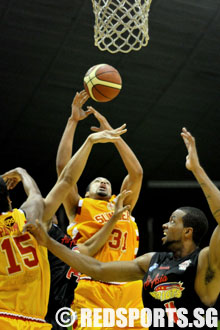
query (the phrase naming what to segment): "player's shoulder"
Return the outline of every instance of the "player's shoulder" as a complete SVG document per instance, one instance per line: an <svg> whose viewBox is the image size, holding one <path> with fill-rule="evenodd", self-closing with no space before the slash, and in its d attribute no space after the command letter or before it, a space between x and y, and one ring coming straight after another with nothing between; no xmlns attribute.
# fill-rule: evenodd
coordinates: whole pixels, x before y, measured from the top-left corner
<svg viewBox="0 0 220 330"><path fill-rule="evenodd" d="M136 258L135 260L136 262L139 266L144 272L147 272L150 266L152 259L155 254L155 252L150 252L143 254L143 255Z"/></svg>

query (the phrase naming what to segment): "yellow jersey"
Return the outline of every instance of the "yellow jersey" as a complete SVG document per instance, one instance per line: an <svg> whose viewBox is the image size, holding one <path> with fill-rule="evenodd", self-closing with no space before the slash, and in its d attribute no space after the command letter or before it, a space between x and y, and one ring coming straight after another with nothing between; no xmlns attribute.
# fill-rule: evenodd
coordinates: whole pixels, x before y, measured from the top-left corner
<svg viewBox="0 0 220 330"><path fill-rule="evenodd" d="M26 316L33 320L44 319L46 314L49 297L50 281L50 270L47 255L47 249L38 245L34 237L29 232L21 233L26 220L24 213L18 209L13 209L15 210L0 214L0 315L11 313L17 315Z"/></svg>
<svg viewBox="0 0 220 330"><path fill-rule="evenodd" d="M71 307L77 313L78 321L78 325L77 329L82 329L89 330L89 327L82 327L81 322L81 308L88 308L92 309L94 308L111 308L116 309L122 307L128 310L130 308L138 308L140 311L143 307L142 296L142 281L138 281L126 283L111 282L107 283L100 281L93 281L87 274L82 274L78 284L74 292L75 296L74 301ZM73 243L81 243L85 241L97 232L110 219L114 212L115 202L115 195L108 201L96 200L89 198L80 199L79 202L76 216L73 223L68 227L68 233L76 241ZM133 217L131 217L128 211L125 211L115 225L109 238L102 248L98 252L94 257L103 262L122 260L133 260L138 250L139 238L138 229ZM143 329L138 321L132 329ZM102 326L101 329L111 329Z"/></svg>
<svg viewBox="0 0 220 330"><path fill-rule="evenodd" d="M116 196L113 195L109 201L99 200L88 198L80 199L78 204L77 213L73 223L68 226L67 232L74 240L75 244L84 242L98 231L110 219L114 212L115 202ZM116 223L111 235L105 244L94 257L103 262L119 260L133 260L138 250L139 242L139 236L138 229L133 217L131 217L128 211L125 211Z"/></svg>

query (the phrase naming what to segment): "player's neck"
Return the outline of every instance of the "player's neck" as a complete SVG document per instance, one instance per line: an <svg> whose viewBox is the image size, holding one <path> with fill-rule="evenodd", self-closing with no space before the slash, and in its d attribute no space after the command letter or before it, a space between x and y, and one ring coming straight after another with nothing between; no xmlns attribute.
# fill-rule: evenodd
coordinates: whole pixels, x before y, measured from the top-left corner
<svg viewBox="0 0 220 330"><path fill-rule="evenodd" d="M110 199L110 197L108 196L96 196L91 199L99 200L103 200L108 202Z"/></svg>
<svg viewBox="0 0 220 330"><path fill-rule="evenodd" d="M186 245L184 244L179 248L175 250L172 251L175 259L183 258L189 255L196 250L197 246L192 242L192 244L186 244Z"/></svg>

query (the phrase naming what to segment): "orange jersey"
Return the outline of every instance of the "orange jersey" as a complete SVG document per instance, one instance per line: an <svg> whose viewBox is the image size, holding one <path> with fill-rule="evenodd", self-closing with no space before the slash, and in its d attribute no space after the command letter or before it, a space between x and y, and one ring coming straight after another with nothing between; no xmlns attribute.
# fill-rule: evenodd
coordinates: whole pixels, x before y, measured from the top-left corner
<svg viewBox="0 0 220 330"><path fill-rule="evenodd" d="M78 325L77 329L89 330L89 328L82 328L80 314L81 308L112 308L116 309L121 306L125 308L143 308L141 293L142 289L142 281L138 281L126 283L106 283L90 280L87 275L81 275L77 288L75 290L75 297L72 309L77 312L78 318ZM73 223L68 227L68 234L74 238L76 243L82 243L96 233L110 219L114 212L115 196L112 196L109 202L100 200L95 200L90 198L80 199L76 216ZM127 210L122 215L120 220L117 221L113 230L109 238L105 244L94 257L103 262L118 260L133 260L137 252L139 243L139 238L137 226ZM134 325L133 329L142 329L139 323ZM103 329L110 329L101 327Z"/></svg>
<svg viewBox="0 0 220 330"><path fill-rule="evenodd" d="M113 215L115 202L115 196L112 196L109 202L101 200L97 200L89 198L80 199L76 216L73 223L68 227L68 234L74 239L76 244L84 242L100 229L111 217ZM139 237L137 225L134 220L130 215L128 211L124 211L120 220L118 220L109 238L105 244L101 249L94 257L99 260L105 262L117 260L133 260L137 252L139 244Z"/></svg>
<svg viewBox="0 0 220 330"><path fill-rule="evenodd" d="M26 220L24 213L21 210L15 209L14 210L0 215L0 316L9 313L25 316L32 319L44 319L46 314L49 296L50 282L50 270L47 255L47 249L38 245L34 237L29 233L22 234L22 230Z"/></svg>

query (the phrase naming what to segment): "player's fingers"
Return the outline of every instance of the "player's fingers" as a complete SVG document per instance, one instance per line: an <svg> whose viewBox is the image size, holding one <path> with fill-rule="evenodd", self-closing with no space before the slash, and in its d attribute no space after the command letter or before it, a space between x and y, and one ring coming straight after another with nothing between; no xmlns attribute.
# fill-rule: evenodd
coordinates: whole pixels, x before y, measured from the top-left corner
<svg viewBox="0 0 220 330"><path fill-rule="evenodd" d="M84 111L86 117L90 115L91 114L93 113L89 110L85 110L87 111Z"/></svg>
<svg viewBox="0 0 220 330"><path fill-rule="evenodd" d="M89 110L94 114L96 114L96 110L91 106L87 106L88 111Z"/></svg>
<svg viewBox="0 0 220 330"><path fill-rule="evenodd" d="M14 188L16 184L16 180L10 179L8 180L7 180L6 184L8 189L10 189L10 190Z"/></svg>
<svg viewBox="0 0 220 330"><path fill-rule="evenodd" d="M115 129L116 132L122 130L126 127L126 123L124 124L119 127Z"/></svg>
<svg viewBox="0 0 220 330"><path fill-rule="evenodd" d="M130 210L131 206L132 205L127 205L123 207L123 212L127 210Z"/></svg>
<svg viewBox="0 0 220 330"><path fill-rule="evenodd" d="M99 132L100 131L100 127L91 126L90 129L95 132Z"/></svg>
<svg viewBox="0 0 220 330"><path fill-rule="evenodd" d="M91 106L86 107L89 109L90 109L96 118L96 119L100 121L103 117L98 111Z"/></svg>
<svg viewBox="0 0 220 330"><path fill-rule="evenodd" d="M73 100L73 104L74 102L74 101L78 100L80 94L78 93L80 92L76 92L75 96Z"/></svg>
<svg viewBox="0 0 220 330"><path fill-rule="evenodd" d="M121 135L127 132L127 129L122 129L124 130L121 130L115 133L118 135Z"/></svg>
<svg viewBox="0 0 220 330"><path fill-rule="evenodd" d="M89 95L85 90L84 94L83 94L86 99L89 99L91 97Z"/></svg>
<svg viewBox="0 0 220 330"><path fill-rule="evenodd" d="M33 234L36 230L36 226L33 224L29 224L31 223L27 224L26 224L23 229L23 232L28 231L32 233L33 231Z"/></svg>
<svg viewBox="0 0 220 330"><path fill-rule="evenodd" d="M118 195L118 199L123 199L129 195L131 194L131 190L124 190Z"/></svg>
<svg viewBox="0 0 220 330"><path fill-rule="evenodd" d="M84 103L88 100L89 96L86 92L85 94L82 94L81 97L81 103Z"/></svg>

